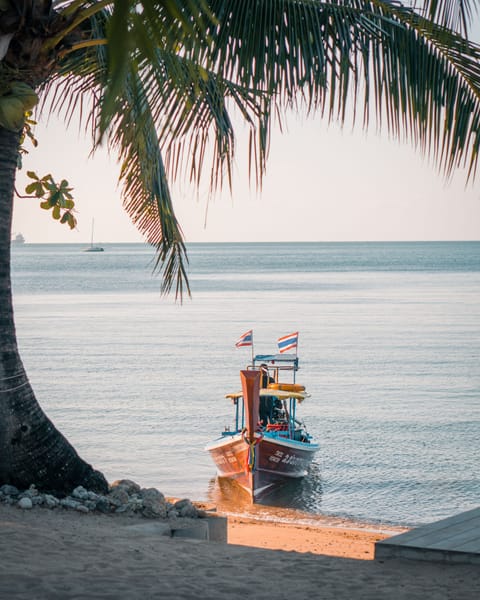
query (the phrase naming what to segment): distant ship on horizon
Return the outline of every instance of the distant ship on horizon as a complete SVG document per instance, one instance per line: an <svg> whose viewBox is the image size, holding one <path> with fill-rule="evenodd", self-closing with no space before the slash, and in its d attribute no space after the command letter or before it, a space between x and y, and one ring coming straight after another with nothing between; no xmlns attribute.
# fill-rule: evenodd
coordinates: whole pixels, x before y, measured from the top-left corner
<svg viewBox="0 0 480 600"><path fill-rule="evenodd" d="M23 235L20 233L18 233L12 238L11 243L15 245L21 245L25 243L25 239Z"/></svg>

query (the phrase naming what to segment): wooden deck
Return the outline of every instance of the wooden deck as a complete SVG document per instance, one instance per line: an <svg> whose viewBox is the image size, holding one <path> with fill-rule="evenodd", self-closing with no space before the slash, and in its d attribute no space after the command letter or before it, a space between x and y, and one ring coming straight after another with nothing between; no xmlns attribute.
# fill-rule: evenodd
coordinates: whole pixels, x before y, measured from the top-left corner
<svg viewBox="0 0 480 600"><path fill-rule="evenodd" d="M480 564L480 508L471 510L437 522L416 528L408 532L375 543L375 559L392 558L404 558L451 563L459 563Z"/></svg>

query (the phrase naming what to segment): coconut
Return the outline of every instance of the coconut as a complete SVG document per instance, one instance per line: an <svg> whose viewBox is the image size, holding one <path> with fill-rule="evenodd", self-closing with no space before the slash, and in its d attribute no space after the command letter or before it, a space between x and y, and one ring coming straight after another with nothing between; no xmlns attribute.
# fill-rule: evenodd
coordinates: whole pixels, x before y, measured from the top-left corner
<svg viewBox="0 0 480 600"><path fill-rule="evenodd" d="M25 109L24 104L20 98L13 96L2 96L0 99L0 125L6 129L13 131L19 131L23 127L25 119Z"/></svg>

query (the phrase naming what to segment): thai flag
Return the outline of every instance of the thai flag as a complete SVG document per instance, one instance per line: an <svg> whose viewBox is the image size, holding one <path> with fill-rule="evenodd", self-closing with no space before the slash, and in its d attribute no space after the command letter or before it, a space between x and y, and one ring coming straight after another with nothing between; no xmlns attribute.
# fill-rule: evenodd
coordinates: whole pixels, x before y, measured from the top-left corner
<svg viewBox="0 0 480 600"><path fill-rule="evenodd" d="M277 342L280 353L282 353L294 348L297 348L298 344L298 337L299 333L297 332L279 338Z"/></svg>
<svg viewBox="0 0 480 600"><path fill-rule="evenodd" d="M253 330L248 330L250 331L245 332L237 341L235 345L237 347L249 346L253 346Z"/></svg>

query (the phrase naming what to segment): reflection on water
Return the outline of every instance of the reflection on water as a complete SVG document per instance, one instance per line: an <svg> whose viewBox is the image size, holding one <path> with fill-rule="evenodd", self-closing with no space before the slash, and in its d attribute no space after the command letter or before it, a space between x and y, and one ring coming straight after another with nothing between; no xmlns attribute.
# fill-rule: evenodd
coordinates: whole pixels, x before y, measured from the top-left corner
<svg viewBox="0 0 480 600"><path fill-rule="evenodd" d="M286 523L293 522L300 524L360 529L393 534L403 531L402 528L379 522L369 522L343 517L322 514L317 511L322 501L322 484L319 466L312 462L308 476L300 480L289 482L266 497L259 503L252 504L249 495L236 483L226 478L213 478L209 481L208 496L220 514L233 517Z"/></svg>
<svg viewBox="0 0 480 600"><path fill-rule="evenodd" d="M320 471L318 466L314 462L310 467L308 476L302 479L289 481L262 498L260 502L252 504L249 496L239 485L227 478L214 478L210 480L208 492L209 500L216 505L218 511L227 514L249 516L275 520L292 519L298 520L303 515L306 520L318 517L318 509L321 504L322 486Z"/></svg>

